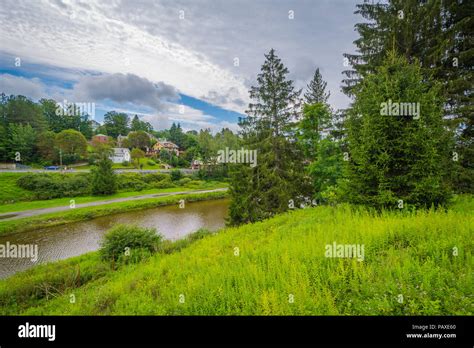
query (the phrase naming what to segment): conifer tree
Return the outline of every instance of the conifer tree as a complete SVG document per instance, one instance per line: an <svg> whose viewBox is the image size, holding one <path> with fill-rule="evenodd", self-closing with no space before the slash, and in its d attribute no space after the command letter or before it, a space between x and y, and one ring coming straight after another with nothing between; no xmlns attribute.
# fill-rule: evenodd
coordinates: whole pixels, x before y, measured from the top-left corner
<svg viewBox="0 0 474 348"><path fill-rule="evenodd" d="M449 187L445 181L450 161L450 145L451 134L446 131L443 122L443 100L440 96L441 87L439 83L427 83L417 62L410 64L403 58L391 52L375 74L367 75L356 90L355 101L348 120L348 138L350 159L348 166L348 177L347 186L348 200L353 203L370 205L379 208L405 208L409 206L419 207L443 204L447 202L449 195ZM409 110L400 103L416 103L411 107L412 112L401 114L402 107ZM385 112L389 108L389 115Z"/></svg>
<svg viewBox="0 0 474 348"><path fill-rule="evenodd" d="M330 95L330 93L326 91L327 82L324 81L318 67L314 74L313 78L307 86L307 90L304 95L305 103L310 104L320 103L327 104L327 101Z"/></svg>
<svg viewBox="0 0 474 348"><path fill-rule="evenodd" d="M277 213L283 212L290 208L290 200L296 205L300 203L308 193L307 181L302 163L302 152L296 141L295 123L299 116L301 91L295 89L292 81L287 79L288 70L276 55L272 48L269 53L265 55L266 59L257 78L256 86L251 87L250 94L252 101L247 112L247 117L240 121L244 149L257 150L257 165L252 167L247 164L233 165L230 171L231 179L230 193L232 198L230 209L230 223L236 224L261 220Z"/></svg>

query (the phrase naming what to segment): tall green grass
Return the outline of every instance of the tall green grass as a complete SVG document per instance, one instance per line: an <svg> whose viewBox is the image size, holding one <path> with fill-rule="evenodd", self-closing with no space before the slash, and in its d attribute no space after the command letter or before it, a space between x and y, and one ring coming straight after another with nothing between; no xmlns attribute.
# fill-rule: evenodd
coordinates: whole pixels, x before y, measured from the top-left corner
<svg viewBox="0 0 474 348"><path fill-rule="evenodd" d="M467 200L459 200L453 209L446 211L420 211L413 213L384 212L376 215L363 209L345 206L331 207L325 206L289 212L266 221L223 230L217 234L200 239L177 252L156 254L142 263L131 265L73 289L77 303L71 304L68 292L54 298L30 303L14 314L135 315L473 315L473 241L474 221L472 213L472 197ZM366 258L361 262L348 258L325 258L325 246L334 242L341 244L364 244ZM16 280L18 275L0 283L0 299ZM3 310L12 315L10 304Z"/></svg>

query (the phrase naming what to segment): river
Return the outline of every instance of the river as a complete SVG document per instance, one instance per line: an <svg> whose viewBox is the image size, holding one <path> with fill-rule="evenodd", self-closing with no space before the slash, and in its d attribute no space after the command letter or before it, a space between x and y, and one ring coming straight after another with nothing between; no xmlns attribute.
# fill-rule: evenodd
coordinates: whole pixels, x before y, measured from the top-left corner
<svg viewBox="0 0 474 348"><path fill-rule="evenodd" d="M166 239L175 240L183 237L199 229L204 228L215 231L225 226L225 220L228 210L229 200L225 199L187 203L183 209L177 206L167 206L106 216L86 221L39 229L32 231L4 236L0 236L0 245L7 245L7 241L11 245L37 245L38 249L37 262L32 262L30 258L0 258L0 279L5 278L15 273L46 262L68 258L96 250L100 247L100 243L104 234L115 224L134 224L146 227L156 228Z"/></svg>

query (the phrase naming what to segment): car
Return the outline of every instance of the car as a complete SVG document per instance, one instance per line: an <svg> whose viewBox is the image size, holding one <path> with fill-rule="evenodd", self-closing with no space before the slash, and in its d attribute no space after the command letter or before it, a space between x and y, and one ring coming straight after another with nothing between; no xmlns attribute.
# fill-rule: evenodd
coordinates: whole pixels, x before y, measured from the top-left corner
<svg viewBox="0 0 474 348"><path fill-rule="evenodd" d="M46 170L58 170L61 168L58 166L47 166L43 168Z"/></svg>

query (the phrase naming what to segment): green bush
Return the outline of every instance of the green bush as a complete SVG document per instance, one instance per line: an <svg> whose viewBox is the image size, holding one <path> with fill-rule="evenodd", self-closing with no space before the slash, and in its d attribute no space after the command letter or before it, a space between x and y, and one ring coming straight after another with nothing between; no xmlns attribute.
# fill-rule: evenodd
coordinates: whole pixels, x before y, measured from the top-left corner
<svg viewBox="0 0 474 348"><path fill-rule="evenodd" d="M180 186L184 186L193 181L192 180L192 179L188 177L185 177L183 178L178 181L178 185Z"/></svg>
<svg viewBox="0 0 474 348"><path fill-rule="evenodd" d="M182 174L180 170L174 170L170 173L172 181L177 181L181 179L182 178Z"/></svg>
<svg viewBox="0 0 474 348"><path fill-rule="evenodd" d="M122 163L122 167L123 166L127 167L130 166L131 163L128 161L123 161Z"/></svg>
<svg viewBox="0 0 474 348"><path fill-rule="evenodd" d="M155 166L156 164L156 162L152 160L149 160L148 159L147 164L151 166Z"/></svg>
<svg viewBox="0 0 474 348"><path fill-rule="evenodd" d="M33 192L36 199L50 199L54 198L78 196L90 194L90 175L86 173L76 174L68 174L50 173L31 173L20 177L16 182L19 187Z"/></svg>
<svg viewBox="0 0 474 348"><path fill-rule="evenodd" d="M137 249L146 250L151 253L155 252L163 239L162 235L156 233L156 229L145 228L133 225L116 225L106 233L101 244L100 253L103 260L112 260L116 261L123 258L125 256L131 256L140 259L143 253Z"/></svg>
<svg viewBox="0 0 474 348"><path fill-rule="evenodd" d="M160 189L176 187L176 185L171 181L171 177L170 179L169 177L165 179L158 182L152 184L152 187L155 188Z"/></svg>

